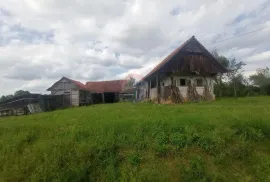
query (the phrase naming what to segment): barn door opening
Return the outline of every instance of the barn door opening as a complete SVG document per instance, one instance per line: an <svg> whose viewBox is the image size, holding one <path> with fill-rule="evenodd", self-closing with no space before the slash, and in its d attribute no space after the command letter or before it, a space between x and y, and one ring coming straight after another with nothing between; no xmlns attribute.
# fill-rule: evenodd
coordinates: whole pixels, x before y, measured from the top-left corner
<svg viewBox="0 0 270 182"><path fill-rule="evenodd" d="M63 105L64 107L68 107L71 106L71 93L69 91L67 92L68 91L64 92L63 99Z"/></svg>

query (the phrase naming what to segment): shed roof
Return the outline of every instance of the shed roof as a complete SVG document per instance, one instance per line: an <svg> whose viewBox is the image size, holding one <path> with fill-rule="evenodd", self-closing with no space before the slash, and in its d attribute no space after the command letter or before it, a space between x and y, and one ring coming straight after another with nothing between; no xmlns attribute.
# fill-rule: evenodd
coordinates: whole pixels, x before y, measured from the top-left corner
<svg viewBox="0 0 270 182"><path fill-rule="evenodd" d="M207 56L212 63L213 65L214 63L217 68L215 69L222 73L227 72L227 69L222 66L213 56L199 41L194 37L196 36L193 36L190 38L179 47L176 49L171 53L153 69L144 77L141 81L145 80L146 78L152 75L156 72L160 70L165 64L169 62L181 51L186 51L185 48L192 43L197 45L204 55Z"/></svg>
<svg viewBox="0 0 270 182"><path fill-rule="evenodd" d="M126 84L127 80L113 80L109 81L103 81L91 82L87 82L86 85L87 89L93 92L99 93L108 92L122 92L123 89L125 84Z"/></svg>

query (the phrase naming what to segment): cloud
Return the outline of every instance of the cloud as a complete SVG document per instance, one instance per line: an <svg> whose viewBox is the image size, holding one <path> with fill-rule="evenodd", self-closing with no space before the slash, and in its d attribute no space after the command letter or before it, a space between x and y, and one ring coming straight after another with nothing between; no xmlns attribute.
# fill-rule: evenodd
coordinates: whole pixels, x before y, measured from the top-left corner
<svg viewBox="0 0 270 182"><path fill-rule="evenodd" d="M268 51L262 52L254 55L248 58L247 61L248 62L264 61L266 61L270 62L270 50Z"/></svg>
<svg viewBox="0 0 270 182"><path fill-rule="evenodd" d="M243 33L270 26L270 2L266 0L251 1L248 3L244 0L229 1L217 0L196 0L192 1L184 0L180 2L176 0L165 1L161 0L110 0L90 1L82 0L59 0L55 1L31 0L20 1L14 0L0 1L0 94L7 94L23 88L35 92L42 92L61 76L65 76L84 81L122 78L133 73L144 75L148 72L167 55L193 35L211 51L215 49L226 56L235 58L240 61L247 62L246 73L250 73L261 67L269 66L270 27L248 35L215 44L212 43Z"/></svg>

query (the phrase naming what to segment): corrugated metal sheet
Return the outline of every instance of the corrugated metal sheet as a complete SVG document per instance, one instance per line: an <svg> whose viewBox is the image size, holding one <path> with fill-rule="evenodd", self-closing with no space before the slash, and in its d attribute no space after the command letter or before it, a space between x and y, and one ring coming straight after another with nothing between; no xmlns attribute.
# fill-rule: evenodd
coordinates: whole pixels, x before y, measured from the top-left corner
<svg viewBox="0 0 270 182"><path fill-rule="evenodd" d="M86 85L87 89L91 91L92 92L98 93L109 92L122 92L124 87L127 82L127 80L114 80L110 81L106 81L92 82L87 82Z"/></svg>

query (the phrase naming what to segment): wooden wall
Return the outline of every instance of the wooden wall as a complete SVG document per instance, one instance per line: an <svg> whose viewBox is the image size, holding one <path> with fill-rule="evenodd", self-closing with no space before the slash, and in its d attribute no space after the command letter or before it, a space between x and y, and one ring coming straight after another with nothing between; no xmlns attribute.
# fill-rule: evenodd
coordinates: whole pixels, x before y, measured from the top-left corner
<svg viewBox="0 0 270 182"><path fill-rule="evenodd" d="M52 89L51 94L54 95L64 95L66 98L67 100L69 97L70 103L70 105L75 106L79 106L80 103L79 98L79 90L75 84L64 78L58 82L50 89Z"/></svg>
<svg viewBox="0 0 270 182"><path fill-rule="evenodd" d="M71 96L71 105L74 106L79 106L80 102L79 95L79 90L71 90L70 94Z"/></svg>

